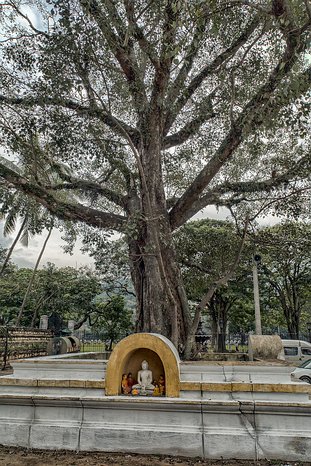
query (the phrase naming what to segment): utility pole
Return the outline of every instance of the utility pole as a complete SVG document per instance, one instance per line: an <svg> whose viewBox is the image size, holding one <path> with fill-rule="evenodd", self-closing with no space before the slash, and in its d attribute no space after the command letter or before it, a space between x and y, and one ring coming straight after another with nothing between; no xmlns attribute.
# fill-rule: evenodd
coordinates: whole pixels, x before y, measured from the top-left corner
<svg viewBox="0 0 311 466"><path fill-rule="evenodd" d="M258 273L258 269L257 267L261 260L261 257L258 255L254 255L253 258L253 285L254 293L255 315L255 334L258 335L262 335L261 321L260 306L259 294Z"/></svg>

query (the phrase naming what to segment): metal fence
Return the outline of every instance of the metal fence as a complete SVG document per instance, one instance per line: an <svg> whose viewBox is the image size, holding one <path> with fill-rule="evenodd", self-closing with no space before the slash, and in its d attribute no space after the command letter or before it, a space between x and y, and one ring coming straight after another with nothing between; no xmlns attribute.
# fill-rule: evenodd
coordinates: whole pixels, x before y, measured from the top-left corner
<svg viewBox="0 0 311 466"><path fill-rule="evenodd" d="M92 332L85 330L79 330L74 332L74 336L80 339L80 352L102 352L106 351L109 347L109 343L104 340L103 335L99 332Z"/></svg>
<svg viewBox="0 0 311 466"><path fill-rule="evenodd" d="M47 347L49 340L53 337L53 333L51 330L29 329L14 327L0 326L0 368L5 369L12 360L43 356L47 356Z"/></svg>
<svg viewBox="0 0 311 466"><path fill-rule="evenodd" d="M228 352L248 352L248 340L249 334L247 333L228 334L224 335L221 334L217 335L213 335L208 333L204 333L196 336L196 343L197 349L201 352L213 352L218 345L218 338L223 338L224 342L223 347L223 351ZM270 329L263 329L263 335L279 335L281 339L288 340L292 339L288 332L284 331L279 333ZM311 338L310 334L300 333L299 338L295 338L297 339L311 343Z"/></svg>
<svg viewBox="0 0 311 466"><path fill-rule="evenodd" d="M47 355L47 346L50 339L54 337L52 330L30 329L4 326L0 326L0 369L3 369L9 365L10 361L18 359L35 357ZM109 351L110 345L110 341L105 341L101 332L91 332L88 330L77 330L74 334L81 341L80 352L97 352L101 353ZM247 334L230 334L225 340L225 351L233 352L238 351L247 352ZM210 351L213 340L212 335L205 334L202 342L197 342L199 351ZM300 334L301 340L309 341L309 335ZM279 335L284 339L290 339L287 333ZM276 332L265 331L265 334L271 334Z"/></svg>

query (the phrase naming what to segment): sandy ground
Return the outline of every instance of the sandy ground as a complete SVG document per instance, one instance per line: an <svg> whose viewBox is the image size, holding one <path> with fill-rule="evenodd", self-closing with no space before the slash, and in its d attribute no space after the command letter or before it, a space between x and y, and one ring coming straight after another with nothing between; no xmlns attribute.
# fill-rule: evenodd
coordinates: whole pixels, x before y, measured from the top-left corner
<svg viewBox="0 0 311 466"><path fill-rule="evenodd" d="M143 455L106 453L79 453L64 451L55 451L29 450L20 448L4 447L0 447L0 465L11 466L170 466L174 465L183 466L299 466L311 466L311 462L307 462L301 463L297 462L277 461L260 461L256 462L247 460L204 460L197 458L187 458Z"/></svg>

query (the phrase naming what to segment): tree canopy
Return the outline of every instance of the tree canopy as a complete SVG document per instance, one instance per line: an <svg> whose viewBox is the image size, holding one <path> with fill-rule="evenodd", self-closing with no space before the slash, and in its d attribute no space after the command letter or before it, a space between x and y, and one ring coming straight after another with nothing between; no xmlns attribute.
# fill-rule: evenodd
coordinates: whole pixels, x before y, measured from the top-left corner
<svg viewBox="0 0 311 466"><path fill-rule="evenodd" d="M185 291L172 244L172 232L207 205L235 205L241 202L254 200L268 192L271 199L292 195L303 199L310 186L310 142L307 101L311 78L308 55L311 12L309 0L211 1L161 0L155 1L113 0L30 0L26 5L10 0L1 7L2 32L0 76L2 83L0 98L0 129L7 154L0 161L0 177L5 186L31 197L60 219L83 223L91 228L114 230L126 234L132 277L137 298L137 330L157 331L170 337L177 346L184 343L191 328L191 320ZM27 12L34 11L36 21L32 22Z"/></svg>
<svg viewBox="0 0 311 466"><path fill-rule="evenodd" d="M227 282L214 290L212 297L205 307L204 314L208 313L213 333L217 334L217 328L223 336L226 332L226 325L230 320L230 328L236 332L240 329L247 331L254 329L254 306L252 264L254 252L261 257L259 265L259 289L262 325L268 333L279 330L287 332L293 338L298 338L306 330L311 318L310 306L311 288L311 255L311 234L310 223L287 221L270 227L266 226L257 229L256 233L249 235L234 273ZM227 274L239 247L240 238L233 224L226 221L200 220L187 223L174 236L178 259L180 263L188 296L192 300L198 304L214 283Z"/></svg>
<svg viewBox="0 0 311 466"><path fill-rule="evenodd" d="M96 310L93 300L102 290L100 281L96 275L87 269L77 269L70 267L56 268L54 264L49 264L37 272L35 279L34 285L30 291L28 299L25 305L24 313L20 323L25 326L38 326L41 315L45 314L49 315L55 312L61 313L63 320L73 319L77 322L82 321L86 321ZM25 293L33 272L31 269L21 268L12 265L6 269L5 274L0 277L0 297L1 313L5 321L11 325L16 322L16 318L22 305Z"/></svg>
<svg viewBox="0 0 311 466"><path fill-rule="evenodd" d="M291 222L288 222L261 230L257 236L256 240L258 247L262 255L261 276L261 281L266 297L268 294L268 313L272 313L276 310L280 309L284 319L290 336L297 339L301 331L301 324L311 320L310 304L311 280L311 258L310 254L311 246L311 228L310 224Z"/></svg>

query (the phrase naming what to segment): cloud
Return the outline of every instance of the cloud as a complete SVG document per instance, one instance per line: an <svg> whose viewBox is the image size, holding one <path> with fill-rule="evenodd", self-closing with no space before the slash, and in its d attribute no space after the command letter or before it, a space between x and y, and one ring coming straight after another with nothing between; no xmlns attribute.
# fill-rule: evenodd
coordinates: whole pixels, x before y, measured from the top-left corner
<svg viewBox="0 0 311 466"><path fill-rule="evenodd" d="M77 240L73 255L65 254L62 247L65 243L61 238L61 232L54 230L48 242L40 263L39 269L41 268L49 262L53 263L58 267L70 266L75 267L80 267L85 265L92 266L94 262L88 255L82 254L80 250L81 242ZM19 242L13 252L12 257L12 261L20 267L34 268L36 262L48 232L45 229L42 234L31 238L28 247L25 247ZM14 235L6 237L3 236L3 222L0 222L0 245L4 248L9 248L14 239Z"/></svg>
<svg viewBox="0 0 311 466"><path fill-rule="evenodd" d="M197 213L194 217L191 218L191 220L195 220L204 219L208 218L218 220L223 220L227 219L228 216L230 216L230 212L227 208L221 207L217 209L213 206L208 206L201 211Z"/></svg>
<svg viewBox="0 0 311 466"><path fill-rule="evenodd" d="M32 259L31 261L26 259L27 258L20 257L17 259L12 261L20 268L34 268L34 265Z"/></svg>
<svg viewBox="0 0 311 466"><path fill-rule="evenodd" d="M9 237L4 237L2 233L2 229L0 225L1 230L0 231L0 243L1 247L6 248L7 248L11 245L12 241Z"/></svg>

